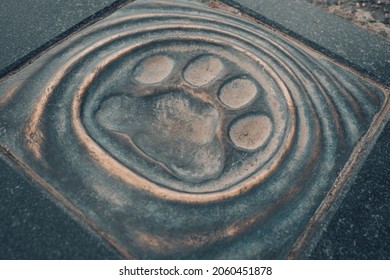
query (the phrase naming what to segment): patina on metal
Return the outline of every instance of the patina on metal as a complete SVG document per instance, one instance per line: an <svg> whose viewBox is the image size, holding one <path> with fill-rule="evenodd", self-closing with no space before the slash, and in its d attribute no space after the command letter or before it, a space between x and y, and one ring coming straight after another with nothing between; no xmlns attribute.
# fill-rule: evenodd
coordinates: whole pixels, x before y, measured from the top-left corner
<svg viewBox="0 0 390 280"><path fill-rule="evenodd" d="M387 101L388 95L383 89L310 49L266 27L225 12L187 1L136 1L62 42L0 84L0 144L28 174L109 241L128 258L285 258L353 153L354 148L365 135Z"/></svg>

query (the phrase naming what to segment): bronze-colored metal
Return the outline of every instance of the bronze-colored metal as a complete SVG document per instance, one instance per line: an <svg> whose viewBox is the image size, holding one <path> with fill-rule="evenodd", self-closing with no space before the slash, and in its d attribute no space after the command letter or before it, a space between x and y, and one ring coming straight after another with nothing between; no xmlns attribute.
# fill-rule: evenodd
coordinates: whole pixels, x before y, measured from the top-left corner
<svg viewBox="0 0 390 280"><path fill-rule="evenodd" d="M265 27L203 5L184 2L161 2L139 1L124 7L105 19L70 37L0 84L0 144L10 151L28 173L113 244L127 257L146 258L282 258L286 256L350 157L355 146L368 130L375 117L387 101L387 95L377 86L322 56Z"/></svg>

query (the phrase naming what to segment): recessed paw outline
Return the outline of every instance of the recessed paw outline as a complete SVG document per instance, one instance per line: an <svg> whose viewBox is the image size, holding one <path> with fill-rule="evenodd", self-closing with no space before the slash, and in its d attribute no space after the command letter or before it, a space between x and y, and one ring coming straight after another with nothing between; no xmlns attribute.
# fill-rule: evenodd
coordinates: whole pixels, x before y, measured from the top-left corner
<svg viewBox="0 0 390 280"><path fill-rule="evenodd" d="M133 72L133 78L140 87L127 94L111 94L103 100L96 114L97 121L105 129L127 138L133 147L145 157L158 164L174 176L182 180L195 183L217 178L224 168L226 157L225 147L220 134L224 133L230 139L229 143L237 150L253 152L264 146L271 135L272 123L269 117L256 111L241 116L239 110L250 105L259 93L259 89L254 81L246 76L233 77L229 79L222 79L226 73L224 61L216 55L206 54L196 56L180 67L180 77L176 77L175 67L178 67L171 56L163 54L157 54L143 59L134 66ZM221 108L225 110L237 111L237 117L228 125L228 131L223 129L223 121ZM207 91L210 85L220 83L216 93L213 98Z"/></svg>

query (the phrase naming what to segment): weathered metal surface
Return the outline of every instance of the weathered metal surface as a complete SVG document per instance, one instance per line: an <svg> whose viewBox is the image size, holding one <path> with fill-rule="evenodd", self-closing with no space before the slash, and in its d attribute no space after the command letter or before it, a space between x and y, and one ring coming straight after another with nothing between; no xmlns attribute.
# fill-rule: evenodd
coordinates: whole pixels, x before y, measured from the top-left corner
<svg viewBox="0 0 390 280"><path fill-rule="evenodd" d="M129 5L49 50L35 61L0 84L0 144L13 155L25 171L106 238L126 256L140 258L282 258L286 256L343 168L347 164L355 146L365 134L386 100L386 94L378 87L316 53L264 27L200 4L140 1Z"/></svg>

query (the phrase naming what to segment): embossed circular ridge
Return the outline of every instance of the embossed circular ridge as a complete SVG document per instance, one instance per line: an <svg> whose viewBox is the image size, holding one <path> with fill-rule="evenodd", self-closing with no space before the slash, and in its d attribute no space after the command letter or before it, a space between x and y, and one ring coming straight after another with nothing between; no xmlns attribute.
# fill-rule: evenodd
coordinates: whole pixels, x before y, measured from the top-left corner
<svg viewBox="0 0 390 280"><path fill-rule="evenodd" d="M210 187L211 183L210 182L206 182L205 186L199 186L199 184L196 186L188 186L185 190L183 187L186 178L191 180L191 172L197 173L197 169L191 168L190 167L187 171L183 172L181 172L181 177L179 173L179 180L180 178L181 180L175 184L179 187L175 188L180 191L180 190L188 192L191 192L191 188L192 189L196 188L197 191L204 192L214 192L217 190L222 190ZM259 155L258 155L257 159L260 165L269 160L270 155L271 155L276 152L276 149L280 149L279 144L274 145L276 146L271 146L267 149L264 150L263 154ZM133 89L134 94L129 94L137 97L134 99L134 103L135 103L139 102L135 100L139 99L140 94L141 95L145 95L145 91L147 96L150 100L152 95L156 95L156 93L151 93L154 91L160 91L161 89L160 88L156 89L149 89L149 87L146 91L142 86L140 90L134 86ZM198 92L194 91L194 89L185 84L182 85L183 91L184 91L188 92L186 93L192 92L193 95L200 100L206 98L210 98L209 94L206 92ZM180 56L178 54L178 53L187 51L187 47L185 44L182 46L178 43L174 41L172 42L165 41L166 43L170 45L168 49L173 47L175 45L175 49L176 57ZM237 183L237 178L233 178L238 176L236 174L230 175L232 174L227 174L231 176L219 185L221 185L226 188L227 184L233 185L236 181ZM216 155L210 154L208 153L204 158L203 156L204 159L202 164L214 166L212 163L213 160L209 157L214 157L218 155L214 154ZM183 158L185 159L186 156L188 156L189 152L192 152L194 146L195 148L196 146L189 145L187 149L184 152ZM159 46L158 50L160 53L162 48L166 53L169 50L165 50L163 46L164 46L164 41L158 41L158 46ZM213 95L214 93L214 98L212 98L214 102L215 103L219 103L219 102L216 97L217 92L217 88L216 86ZM229 141L224 140L222 144L220 142L219 147L213 148L221 150L223 145ZM194 41L192 38L188 38L191 46L193 51L194 45ZM128 134L122 132L124 130L115 132L125 134L127 135L123 135L129 139L131 139ZM194 178L191 183L197 183L199 182L199 178ZM279 130L283 130L281 128L286 124L281 122L279 124ZM159 163L163 165L163 167L170 169L169 168L166 164L165 164L160 161ZM166 186L171 187L175 183L171 181L169 185L165 183ZM277 119L281 120L280 116L274 114L274 118ZM124 154L128 148L124 147L121 154ZM202 44L200 47L202 52L205 46L202 46L205 42L201 42ZM99 135L99 137L94 138L101 139L105 136L103 135ZM171 142L175 142L176 137L171 138ZM169 142L168 141L164 141L165 145L163 146L166 147ZM190 145L192 140L188 138L187 141ZM201 180L205 178L209 178L209 176L204 176L206 177L200 177ZM214 42L214 44L213 48L216 48L215 47L218 42ZM87 110L91 112L95 111L91 108ZM214 103L215 108L216 108L221 105L215 104ZM190 65L194 62L190 61L189 60L188 65ZM107 140L107 142L111 142L115 139L109 139L111 140ZM220 172L213 172L213 174L218 174L219 176ZM224 134L225 132L226 136L228 133L225 128ZM154 143L154 146L159 146L158 143ZM226 56L230 54L225 50ZM124 158L123 157L122 162L126 161L126 158ZM219 162L224 161L226 160L224 159L220 159ZM159 178L154 178L156 181L160 179L161 179L161 177ZM198 86L204 86L203 82ZM145 112L149 106L145 106ZM94 93L96 97L100 94ZM93 121L93 117L91 117L91 124ZM234 58L230 58L231 61L234 61ZM256 68L248 66L256 71L255 70ZM225 44L224 48L229 48ZM257 74L257 76L263 75L265 74ZM223 126L223 124L218 124L218 126ZM164 151L160 150L160 153L164 153ZM209 53L213 50L208 49ZM193 82L189 85L194 86ZM264 108L267 105L263 104L262 104ZM211 80L207 82L209 83L213 82ZM129 156L127 158L131 158L134 156ZM265 80L267 79L263 77L259 77L264 79ZM242 63L242 59L238 60ZM88 108L87 104L84 108ZM156 115L155 119L159 119ZM181 145L173 145L177 147ZM198 149L198 151L202 151L202 149ZM111 154L115 154L114 150ZM237 57L236 59L236 63L238 62ZM280 115L280 112L275 113ZM159 183L164 184L164 181ZM288 106L284 105L286 109ZM275 96L272 98L277 99ZM246 172L253 172L254 167L252 171ZM143 45L141 48L145 48ZM284 132L285 131L280 132L283 134ZM159 136L155 136L156 139ZM274 136L274 139L276 139L276 136ZM121 155L117 155L118 158ZM176 172L175 172L176 176L178 173ZM213 184L217 186L218 187L216 183ZM205 173L201 171L200 171L198 172ZM210 148L205 151L210 150ZM208 158L211 160L206 160ZM243 172L239 170L238 172ZM226 171L226 167L225 165L225 169ZM99 67L102 68L103 70L103 67ZM219 114L222 115L223 113ZM148 123L151 124L152 122ZM210 102L210 100L207 101ZM210 144L212 144L211 141ZM174 147L171 148L174 149ZM184 68L187 69L189 68ZM175 75L178 76L180 75ZM223 136L218 136L221 137ZM215 142L214 140L213 143ZM195 157L197 156L196 154Z"/></svg>
<svg viewBox="0 0 390 280"><path fill-rule="evenodd" d="M79 142L85 146L92 157L111 174L136 187L140 187L165 198L184 201L203 202L231 197L257 186L277 170L287 154L293 152L299 157L300 150L293 148L292 144L298 142L307 147L305 152L316 149L307 136L312 133L320 135L321 126L311 97L305 93L317 86L317 82L302 61L308 60L306 64L310 66L310 60L291 46L284 46L260 33L245 22L211 13L182 15L167 11L153 13L149 8L148 13L115 18L102 26L98 24L75 41L91 40L89 46L66 50L75 55L57 71L50 88L60 87L71 69L82 67L84 75L77 77L77 90L68 93L76 92L72 102L72 125ZM238 126L247 124L245 117L248 113L266 116L266 121L259 121L264 127L252 134L252 144L244 144L242 136L236 137L235 131L245 131ZM33 115L29 128L34 127L50 95L50 90L38 102L44 106ZM296 110L303 106L306 110ZM294 56L300 56L299 62Z"/></svg>
<svg viewBox="0 0 390 280"><path fill-rule="evenodd" d="M93 54L98 63L95 69L80 86L73 105L73 122L80 141L89 149L91 154L112 173L125 180L130 179L129 184L142 185L156 194L179 199L194 199L198 201L222 198L237 194L258 184L276 169L283 155L287 152L292 142L292 137L295 132L295 112L290 110L295 107L284 83L273 69L274 65L270 66L258 54L257 46L252 45L251 40L235 33L223 31L212 27L217 23L222 23L213 19L206 19L202 17L202 21L195 17L192 24L175 23L181 27L176 29L171 23L165 24L164 19L171 21L173 17L175 22L187 20L187 18L171 14L162 15L157 15L159 23L153 22L152 26L147 20L150 15L139 15L125 20L121 24L127 24L133 20L140 22L145 19L145 25L138 25L136 30L123 31L105 38L99 33L104 39L90 46L84 51L86 57ZM131 170L126 163L126 158L120 158L120 154L128 148L122 146L120 152L110 149L111 147L98 141L106 136L94 129L93 117L83 113L78 108L84 107L86 112L95 112L100 104L89 106L86 101L84 106L82 101L89 99L85 96L95 80L101 80L100 75L114 63L121 60L125 61L125 56L137 53L137 61L131 61L133 66L125 65L132 69L136 80L145 84L154 84L166 79L169 74L161 74L160 70L153 66L154 61L148 62L154 57L170 62L168 68L173 68L174 62L162 55L163 52L176 56L182 47L182 53L190 52L192 58L187 62L182 74L185 80L191 85L197 87L209 84L217 77L224 68L220 59L224 58L229 63L235 62L242 71L224 74L228 76L233 74L237 75L252 75L257 82L266 86L271 79L274 84L267 87L274 91L267 93L267 98L271 97L267 104L273 104L277 102L281 108L274 116L272 107L267 108L268 112L258 112L272 114L274 120L285 121L273 126L277 133L270 132L274 139L278 139L279 143L270 142L271 145L255 158L249 160L257 162L257 166L249 163L252 168L245 166L240 170L233 170L222 182L220 188L214 181L208 182L203 186L188 186L183 189L183 180L191 176L191 168L180 173L179 180L171 192L173 182L158 182L158 178L152 178L152 183L147 179L142 169ZM132 37L133 44L117 50L112 54L100 59L99 52L111 53L104 48L109 48L117 42ZM205 60L215 51L214 58L209 59L216 64L210 75L205 75L206 80L201 80L201 74L209 67L210 61ZM140 77L138 74L140 66L145 61L152 65L151 72L160 71L156 74L150 73L143 73ZM139 42L133 39L146 34L155 34L156 39L151 36L147 40L143 39ZM224 40L212 39L206 35L213 33L221 36ZM156 53L148 57L148 51L143 51L158 46ZM150 92L145 93L145 88L134 90L135 94L151 94ZM223 168L226 173L226 167L218 167L219 171L207 172L211 174L220 174ZM99 96L96 89L100 92L103 87L94 87L94 97ZM217 149L226 149L226 139ZM160 162L154 162L167 170L167 165ZM248 182L238 183L245 177L251 178ZM205 155L203 164L207 165L211 163L206 161L209 156ZM167 50L162 47L164 41L170 46ZM214 88L214 99L217 100L217 88ZM225 40L230 40L233 45L226 45ZM235 54L241 54L240 59L233 56ZM186 75L191 70L193 78ZM199 179L202 179L212 176L207 174ZM173 35L165 36L164 32L168 32ZM106 140L106 143L112 142L112 138ZM138 155L133 153L127 159ZM257 170L263 166L264 172ZM199 48L199 54L193 51ZM196 177L192 183L198 183ZM232 122L226 117L225 122ZM228 133L226 128L224 132L227 137ZM280 146L283 142L279 139L283 139L284 147ZM81 56L77 62L85 58ZM193 29L196 34L191 36ZM185 49L190 45L190 51ZM261 65L260 72L257 64ZM200 70L193 70L197 66ZM289 127L286 132L286 123ZM223 159L218 162L228 161ZM170 54L169 48L173 49ZM91 130L93 134L89 137ZM128 68L129 73L133 72ZM289 115L284 114L290 111ZM145 155L150 157L150 153ZM242 170L246 171L242 175ZM178 32L183 34L174 34ZM120 147L119 143L116 147Z"/></svg>

